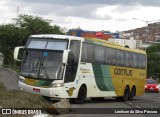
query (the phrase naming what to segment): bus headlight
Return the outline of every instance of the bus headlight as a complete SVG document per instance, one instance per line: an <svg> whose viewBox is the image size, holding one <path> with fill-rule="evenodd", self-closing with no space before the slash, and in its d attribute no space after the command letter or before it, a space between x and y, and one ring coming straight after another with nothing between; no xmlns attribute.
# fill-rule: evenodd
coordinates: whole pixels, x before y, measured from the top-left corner
<svg viewBox="0 0 160 117"><path fill-rule="evenodd" d="M56 84L51 84L51 87L63 87L64 85L64 83L54 83Z"/></svg>

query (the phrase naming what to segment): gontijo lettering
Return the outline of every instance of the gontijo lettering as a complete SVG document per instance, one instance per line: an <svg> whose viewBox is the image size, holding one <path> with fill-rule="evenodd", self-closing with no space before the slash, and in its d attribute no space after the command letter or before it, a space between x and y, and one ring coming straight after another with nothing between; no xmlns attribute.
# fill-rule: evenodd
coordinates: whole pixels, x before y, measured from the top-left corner
<svg viewBox="0 0 160 117"><path fill-rule="evenodd" d="M127 76L132 76L133 75L133 71L131 70L123 69L115 68L114 71L114 75L118 75Z"/></svg>

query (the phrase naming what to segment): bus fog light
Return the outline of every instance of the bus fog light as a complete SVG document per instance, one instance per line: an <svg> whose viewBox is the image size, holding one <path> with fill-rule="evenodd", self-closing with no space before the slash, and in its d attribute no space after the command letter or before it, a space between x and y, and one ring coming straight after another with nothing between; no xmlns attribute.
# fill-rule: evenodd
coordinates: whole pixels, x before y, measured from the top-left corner
<svg viewBox="0 0 160 117"><path fill-rule="evenodd" d="M51 84L51 87L63 87L64 85L64 83L57 83L55 84Z"/></svg>

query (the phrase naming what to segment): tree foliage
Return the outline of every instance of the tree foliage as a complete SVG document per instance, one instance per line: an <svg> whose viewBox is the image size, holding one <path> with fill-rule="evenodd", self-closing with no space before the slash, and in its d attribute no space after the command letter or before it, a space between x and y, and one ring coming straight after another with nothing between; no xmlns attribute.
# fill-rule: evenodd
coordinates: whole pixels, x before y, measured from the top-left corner
<svg viewBox="0 0 160 117"><path fill-rule="evenodd" d="M155 44L153 45L148 47L146 51L147 51L147 68L148 76L159 77L160 77L160 44Z"/></svg>
<svg viewBox="0 0 160 117"><path fill-rule="evenodd" d="M30 35L35 34L63 34L61 27L60 27L56 25L50 25L51 22L40 17L28 15L19 15L17 19L15 19L15 22L11 24L5 24L0 25L0 52L2 52L4 56L4 64L7 65L14 65L13 54L14 48L17 46L21 46L25 45L27 39Z"/></svg>

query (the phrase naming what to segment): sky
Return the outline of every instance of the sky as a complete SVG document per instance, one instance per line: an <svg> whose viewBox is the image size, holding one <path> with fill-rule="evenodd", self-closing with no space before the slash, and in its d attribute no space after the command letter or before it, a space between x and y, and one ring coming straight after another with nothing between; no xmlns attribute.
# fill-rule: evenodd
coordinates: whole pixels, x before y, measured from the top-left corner
<svg viewBox="0 0 160 117"><path fill-rule="evenodd" d="M6 24L13 21L14 18L17 18L17 15L21 14L25 14L42 17L42 18L47 19L52 22L51 23L51 24L55 24L67 29L78 28L78 27L84 30L96 31L100 31L102 30L114 32L117 31L123 31L142 27L146 26L148 20L150 24L159 21L160 21L160 0L0 0L0 24ZM136 20L132 18L136 18L138 20Z"/></svg>

